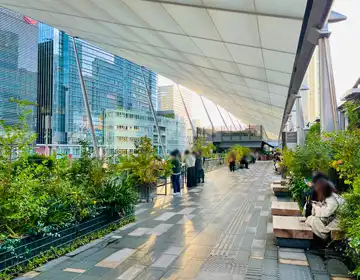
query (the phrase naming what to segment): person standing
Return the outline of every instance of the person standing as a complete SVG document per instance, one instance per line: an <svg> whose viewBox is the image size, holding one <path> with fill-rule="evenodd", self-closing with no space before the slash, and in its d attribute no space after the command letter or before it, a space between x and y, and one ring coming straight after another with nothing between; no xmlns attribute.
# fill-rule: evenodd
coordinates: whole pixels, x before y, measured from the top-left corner
<svg viewBox="0 0 360 280"><path fill-rule="evenodd" d="M196 155L195 168L197 184L202 183L204 183L204 178L203 165L203 161L201 156L201 152L197 152Z"/></svg>
<svg viewBox="0 0 360 280"><path fill-rule="evenodd" d="M229 159L228 159L230 171L233 172L235 172L236 156L234 152L233 151L230 155Z"/></svg>
<svg viewBox="0 0 360 280"><path fill-rule="evenodd" d="M187 169L187 187L189 188L195 186L196 186L195 169L195 158L187 149L185 152L184 158L185 166Z"/></svg>
<svg viewBox="0 0 360 280"><path fill-rule="evenodd" d="M174 196L176 196L181 195L180 182L181 172L181 168L180 153L176 150L170 154L172 166L172 171L171 180L173 188L173 192Z"/></svg>

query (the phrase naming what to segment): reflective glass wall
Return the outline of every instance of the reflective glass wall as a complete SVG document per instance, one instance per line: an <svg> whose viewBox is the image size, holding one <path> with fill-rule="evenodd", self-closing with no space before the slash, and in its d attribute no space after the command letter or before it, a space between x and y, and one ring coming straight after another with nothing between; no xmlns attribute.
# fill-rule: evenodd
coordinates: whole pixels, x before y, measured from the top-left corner
<svg viewBox="0 0 360 280"><path fill-rule="evenodd" d="M76 144L80 138L90 140L90 128L83 101L75 56L71 38L65 33L43 24L39 24L39 66L40 76L38 87L39 115L38 124L38 143L69 144ZM77 40L77 48L88 96L98 144L103 145L103 114L105 109L118 109L150 111L141 67L120 57L112 55L84 41ZM153 103L156 107L156 89L157 77L155 73L144 69L145 79L151 93Z"/></svg>
<svg viewBox="0 0 360 280"><path fill-rule="evenodd" d="M4 120L6 124L12 125L18 122L18 117L19 109L15 103L9 102L10 98L36 102L37 88L37 55L38 51L37 32L37 23L31 19L17 14L0 7L0 119ZM36 114L34 113L29 116L28 122L31 128L35 129Z"/></svg>

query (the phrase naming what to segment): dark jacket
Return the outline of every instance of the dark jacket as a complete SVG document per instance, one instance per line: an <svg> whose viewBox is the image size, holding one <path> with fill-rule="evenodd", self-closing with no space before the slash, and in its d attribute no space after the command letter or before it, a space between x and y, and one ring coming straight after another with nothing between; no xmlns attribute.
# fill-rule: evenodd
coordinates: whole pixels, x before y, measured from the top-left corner
<svg viewBox="0 0 360 280"><path fill-rule="evenodd" d="M175 174L180 174L181 172L181 164L179 159L178 158L174 158L171 162L173 166L172 169L172 173Z"/></svg>
<svg viewBox="0 0 360 280"><path fill-rule="evenodd" d="M196 157L195 166L196 171L197 170L201 170L202 168L202 162L200 157L198 156Z"/></svg>

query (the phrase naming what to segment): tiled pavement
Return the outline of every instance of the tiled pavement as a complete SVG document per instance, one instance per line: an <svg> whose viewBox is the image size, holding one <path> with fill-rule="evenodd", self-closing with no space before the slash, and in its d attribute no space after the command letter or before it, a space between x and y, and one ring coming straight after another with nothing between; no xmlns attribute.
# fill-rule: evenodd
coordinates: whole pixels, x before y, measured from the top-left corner
<svg viewBox="0 0 360 280"><path fill-rule="evenodd" d="M274 178L271 162L258 162L247 170L239 170L232 174L225 168L208 173L205 185L190 190L181 197L161 197L153 203L138 205L136 209L137 222L120 229L103 239L46 265L21 279L32 278L38 280L43 279L110 280L121 279L125 280L166 279L238 279L281 280L304 279L330 279L322 261L309 253L305 254L303 250L281 250L279 253L273 239L271 223L269 212L272 196L269 189L269 184Z"/></svg>

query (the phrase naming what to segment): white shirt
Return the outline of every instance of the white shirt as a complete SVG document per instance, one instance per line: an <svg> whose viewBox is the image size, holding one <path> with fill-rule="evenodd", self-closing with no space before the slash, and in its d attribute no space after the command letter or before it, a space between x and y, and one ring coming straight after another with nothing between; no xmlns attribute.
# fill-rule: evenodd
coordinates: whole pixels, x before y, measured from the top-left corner
<svg viewBox="0 0 360 280"><path fill-rule="evenodd" d="M189 155L185 155L184 158L185 165L187 168L191 167L195 167L195 162L196 160L194 156L190 154Z"/></svg>

